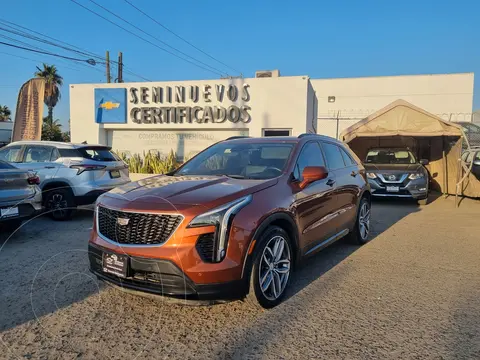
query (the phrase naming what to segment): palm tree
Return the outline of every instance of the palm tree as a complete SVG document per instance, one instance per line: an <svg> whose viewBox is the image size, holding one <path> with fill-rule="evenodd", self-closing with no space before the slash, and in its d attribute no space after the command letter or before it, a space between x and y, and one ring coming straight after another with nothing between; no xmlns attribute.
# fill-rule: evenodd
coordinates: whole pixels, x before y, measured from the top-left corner
<svg viewBox="0 0 480 360"><path fill-rule="evenodd" d="M1 106L0 104L0 121L7 121L11 120L11 112L8 106Z"/></svg>
<svg viewBox="0 0 480 360"><path fill-rule="evenodd" d="M43 62L43 70L37 67L38 71L35 72L35 76L41 78L45 79L45 89L44 102L48 109L48 118L53 120L53 109L61 98L59 87L63 85L63 79L57 72L57 68L53 65L48 65Z"/></svg>
<svg viewBox="0 0 480 360"><path fill-rule="evenodd" d="M60 121L58 119L54 120L48 116L43 119L42 132L42 140L55 141L61 141L63 140Z"/></svg>

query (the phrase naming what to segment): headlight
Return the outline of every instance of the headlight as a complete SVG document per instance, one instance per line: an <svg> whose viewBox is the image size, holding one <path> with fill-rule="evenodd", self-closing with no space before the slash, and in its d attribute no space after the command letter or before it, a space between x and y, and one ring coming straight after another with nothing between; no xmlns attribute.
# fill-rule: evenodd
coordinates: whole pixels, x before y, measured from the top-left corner
<svg viewBox="0 0 480 360"><path fill-rule="evenodd" d="M214 258L218 263L223 259L226 253L226 249L228 240L228 236L231 224L231 220L235 214L252 200L252 195L248 195L226 204L211 210L196 217L189 223L188 227L216 226L215 237L214 236L215 244L215 251Z"/></svg>
<svg viewBox="0 0 480 360"><path fill-rule="evenodd" d="M377 178L376 174L371 172L369 172L368 171L367 176L369 179L373 179Z"/></svg>
<svg viewBox="0 0 480 360"><path fill-rule="evenodd" d="M422 173L412 173L407 177L411 180L420 179L418 178L423 178L424 176L424 174Z"/></svg>

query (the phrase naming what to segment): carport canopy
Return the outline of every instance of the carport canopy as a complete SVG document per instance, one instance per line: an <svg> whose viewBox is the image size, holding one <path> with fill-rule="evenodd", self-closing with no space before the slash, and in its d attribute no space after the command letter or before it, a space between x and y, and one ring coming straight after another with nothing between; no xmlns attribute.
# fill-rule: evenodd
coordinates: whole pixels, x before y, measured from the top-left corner
<svg viewBox="0 0 480 360"><path fill-rule="evenodd" d="M414 137L432 137L445 136L462 137L463 133L461 127L455 123L447 122L439 117L428 112L404 100L399 99L374 113L346 129L340 134L340 139L347 143L358 137L391 137L395 136Z"/></svg>

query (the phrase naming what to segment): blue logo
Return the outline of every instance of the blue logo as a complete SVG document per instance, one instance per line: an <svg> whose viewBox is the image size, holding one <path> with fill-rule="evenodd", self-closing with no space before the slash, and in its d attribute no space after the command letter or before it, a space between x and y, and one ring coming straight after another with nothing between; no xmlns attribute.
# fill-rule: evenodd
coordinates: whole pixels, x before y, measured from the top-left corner
<svg viewBox="0 0 480 360"><path fill-rule="evenodd" d="M123 124L127 123L126 94L126 88L98 88L94 89L95 111L95 119L96 123L110 123Z"/></svg>

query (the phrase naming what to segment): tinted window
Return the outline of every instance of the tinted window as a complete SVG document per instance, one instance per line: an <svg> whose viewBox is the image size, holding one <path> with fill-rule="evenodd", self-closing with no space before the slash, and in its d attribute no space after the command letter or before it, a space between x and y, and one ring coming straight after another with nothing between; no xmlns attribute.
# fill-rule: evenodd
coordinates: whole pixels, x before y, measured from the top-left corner
<svg viewBox="0 0 480 360"><path fill-rule="evenodd" d="M86 147L82 148L77 149L83 158L98 161L118 161L118 159L108 148L92 147Z"/></svg>
<svg viewBox="0 0 480 360"><path fill-rule="evenodd" d="M64 157L68 158L73 157L83 157L77 149L66 149L60 148L58 149L60 156L60 157Z"/></svg>
<svg viewBox="0 0 480 360"><path fill-rule="evenodd" d="M45 162L49 162L51 158L52 152L52 148L48 147L45 147L36 146L32 147L27 147L27 150L25 154L25 158L24 162L27 163Z"/></svg>
<svg viewBox="0 0 480 360"><path fill-rule="evenodd" d="M9 162L16 162L21 149L21 146L11 146L6 148L5 148L0 151L0 160L6 161Z"/></svg>
<svg viewBox="0 0 480 360"><path fill-rule="evenodd" d="M333 144L329 143L322 143L323 147L327 161L328 166L330 170L334 170L344 168L345 164L341 153L339 147Z"/></svg>
<svg viewBox="0 0 480 360"><path fill-rule="evenodd" d="M249 143L226 142L213 145L190 160L180 169L174 175L226 175L238 178L257 179L266 179L279 176L285 167L290 156L294 144L256 143Z"/></svg>
<svg viewBox="0 0 480 360"><path fill-rule="evenodd" d="M348 166L357 165L355 161L352 158L344 149L340 147L340 151L342 155L345 164L348 168Z"/></svg>
<svg viewBox="0 0 480 360"><path fill-rule="evenodd" d="M310 166L325 166L324 160L319 144L316 142L308 142L303 148L298 158L294 171L294 177L298 180L302 180L302 174L305 167Z"/></svg>
<svg viewBox="0 0 480 360"><path fill-rule="evenodd" d="M16 168L8 163L1 161L0 162L0 170L5 169L11 169Z"/></svg>

